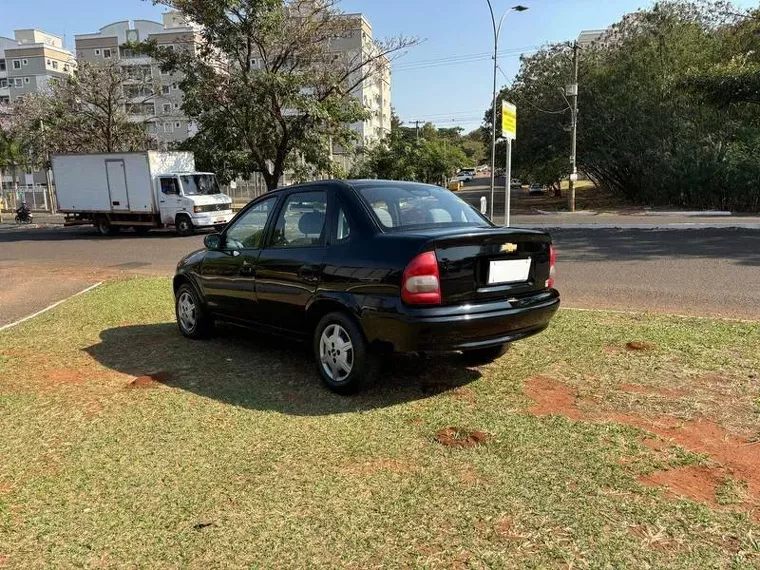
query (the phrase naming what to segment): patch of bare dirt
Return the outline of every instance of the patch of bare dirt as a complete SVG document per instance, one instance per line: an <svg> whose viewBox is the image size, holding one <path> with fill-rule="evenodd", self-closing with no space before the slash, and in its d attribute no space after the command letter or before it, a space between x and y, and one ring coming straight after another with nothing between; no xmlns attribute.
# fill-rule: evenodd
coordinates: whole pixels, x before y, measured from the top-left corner
<svg viewBox="0 0 760 570"><path fill-rule="evenodd" d="M84 381L83 375L80 371L71 369L54 369L46 372L46 380L53 383L70 384L78 384Z"/></svg>
<svg viewBox="0 0 760 570"><path fill-rule="evenodd" d="M7 556L1 553L0 554L0 568L5 568L7 564L8 558Z"/></svg>
<svg viewBox="0 0 760 570"><path fill-rule="evenodd" d="M627 351L640 352L645 352L654 350L657 347L654 344L640 341L627 342L625 346Z"/></svg>
<svg viewBox="0 0 760 570"><path fill-rule="evenodd" d="M137 377L136 377L128 383L127 387L132 389L148 388L156 387L171 380L172 378L168 372L158 372L153 374Z"/></svg>
<svg viewBox="0 0 760 570"><path fill-rule="evenodd" d="M631 384L623 384L618 387L619 390L629 393L634 393L648 395L656 395L666 397L680 397L688 394L688 391L681 389L672 389L660 388Z"/></svg>
<svg viewBox="0 0 760 570"><path fill-rule="evenodd" d="M649 417L592 410L584 413L579 409L569 386L545 376L535 376L525 383L525 392L536 403L527 411L537 415L556 414L563 415L571 419L622 423L641 429L682 446L691 451L708 455L715 464L708 467L693 467L663 471L643 477L641 481L646 484L668 486L672 493L716 505L715 490L718 482L727 476L746 483L751 501L760 501L760 442L754 442L730 433L720 425L707 419L700 418L685 422L669 416ZM645 438L643 443L655 451L664 451L667 443Z"/></svg>
<svg viewBox="0 0 760 570"><path fill-rule="evenodd" d="M527 411L534 415L562 415L572 419L582 419L582 414L576 403L576 398L572 393L570 387L565 384L547 376L538 375L527 381L524 388L527 396L536 403Z"/></svg>
<svg viewBox="0 0 760 570"><path fill-rule="evenodd" d="M486 443L489 439L489 435L483 431L477 430L466 430L461 428L449 427L436 432L435 439L437 442L449 447L460 448L474 447Z"/></svg>
<svg viewBox="0 0 760 570"><path fill-rule="evenodd" d="M703 466L697 466L693 465L685 467L660 471L639 477L639 481L645 485L655 487L663 486L668 488L669 493L673 495L707 503L714 507L718 506L716 495L716 490L721 478L714 468Z"/></svg>
<svg viewBox="0 0 760 570"><path fill-rule="evenodd" d="M8 482L4 482L0 481L0 496L6 494L10 493L13 490L14 486L12 483Z"/></svg>
<svg viewBox="0 0 760 570"><path fill-rule="evenodd" d="M370 476L382 471L386 471L394 473L403 474L411 473L417 471L418 467L414 463L397 459L379 459L358 463L352 463L345 466L343 471L351 475L358 476Z"/></svg>

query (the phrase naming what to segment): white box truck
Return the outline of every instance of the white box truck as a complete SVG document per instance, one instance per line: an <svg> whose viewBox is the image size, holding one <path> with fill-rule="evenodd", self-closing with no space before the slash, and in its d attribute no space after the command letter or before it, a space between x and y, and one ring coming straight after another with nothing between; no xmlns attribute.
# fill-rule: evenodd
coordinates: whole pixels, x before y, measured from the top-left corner
<svg viewBox="0 0 760 570"><path fill-rule="evenodd" d="M194 155L189 152L148 152L69 155L57 155L52 158L56 197L59 211L66 214L66 225L93 224L104 236L130 226L140 233L155 228L173 227L181 235L190 235L196 228L222 227L233 218L231 197L221 193L215 175L211 173L195 172Z"/></svg>

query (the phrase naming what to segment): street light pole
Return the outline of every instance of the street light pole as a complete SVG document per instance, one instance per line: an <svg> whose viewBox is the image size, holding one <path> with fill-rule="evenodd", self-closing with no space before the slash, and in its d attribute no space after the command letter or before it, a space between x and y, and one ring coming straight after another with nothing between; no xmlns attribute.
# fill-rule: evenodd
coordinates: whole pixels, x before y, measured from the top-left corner
<svg viewBox="0 0 760 570"><path fill-rule="evenodd" d="M490 209L490 218L493 219L494 215L495 175L496 143L497 91L498 48L500 34L506 14L512 11L521 12L529 9L521 5L514 6L504 12L497 25L491 0L486 0L488 5L492 21L494 38L494 50L493 59L494 63L493 72L492 122L491 161L490 192L491 196ZM508 179L507 184L510 184Z"/></svg>
<svg viewBox="0 0 760 570"><path fill-rule="evenodd" d="M575 213L576 205L576 183L578 175L577 172L577 134L578 110L578 87L579 59L578 55L579 47L576 40L573 47L573 83L571 87L571 91L573 102L571 111L572 115L572 122L571 126L572 130L571 139L571 162L572 170L569 182L569 210Z"/></svg>

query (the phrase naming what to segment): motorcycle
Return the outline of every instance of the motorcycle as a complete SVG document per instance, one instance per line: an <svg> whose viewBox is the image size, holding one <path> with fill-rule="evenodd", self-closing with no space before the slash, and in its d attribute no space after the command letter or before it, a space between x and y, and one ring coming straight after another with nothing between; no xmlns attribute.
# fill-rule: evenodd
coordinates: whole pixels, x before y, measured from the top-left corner
<svg viewBox="0 0 760 570"><path fill-rule="evenodd" d="M23 206L16 210L16 214L14 219L16 224L31 224L33 220L33 216L30 210Z"/></svg>

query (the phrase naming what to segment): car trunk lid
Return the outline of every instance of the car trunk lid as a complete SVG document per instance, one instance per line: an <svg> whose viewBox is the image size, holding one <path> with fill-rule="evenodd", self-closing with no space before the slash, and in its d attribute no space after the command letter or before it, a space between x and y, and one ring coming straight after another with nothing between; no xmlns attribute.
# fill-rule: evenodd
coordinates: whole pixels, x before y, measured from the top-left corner
<svg viewBox="0 0 760 570"><path fill-rule="evenodd" d="M534 231L503 228L461 228L433 233L426 249L435 251L439 266L442 304L455 304L512 298L546 289L550 274L550 253L551 239L548 234Z"/></svg>

